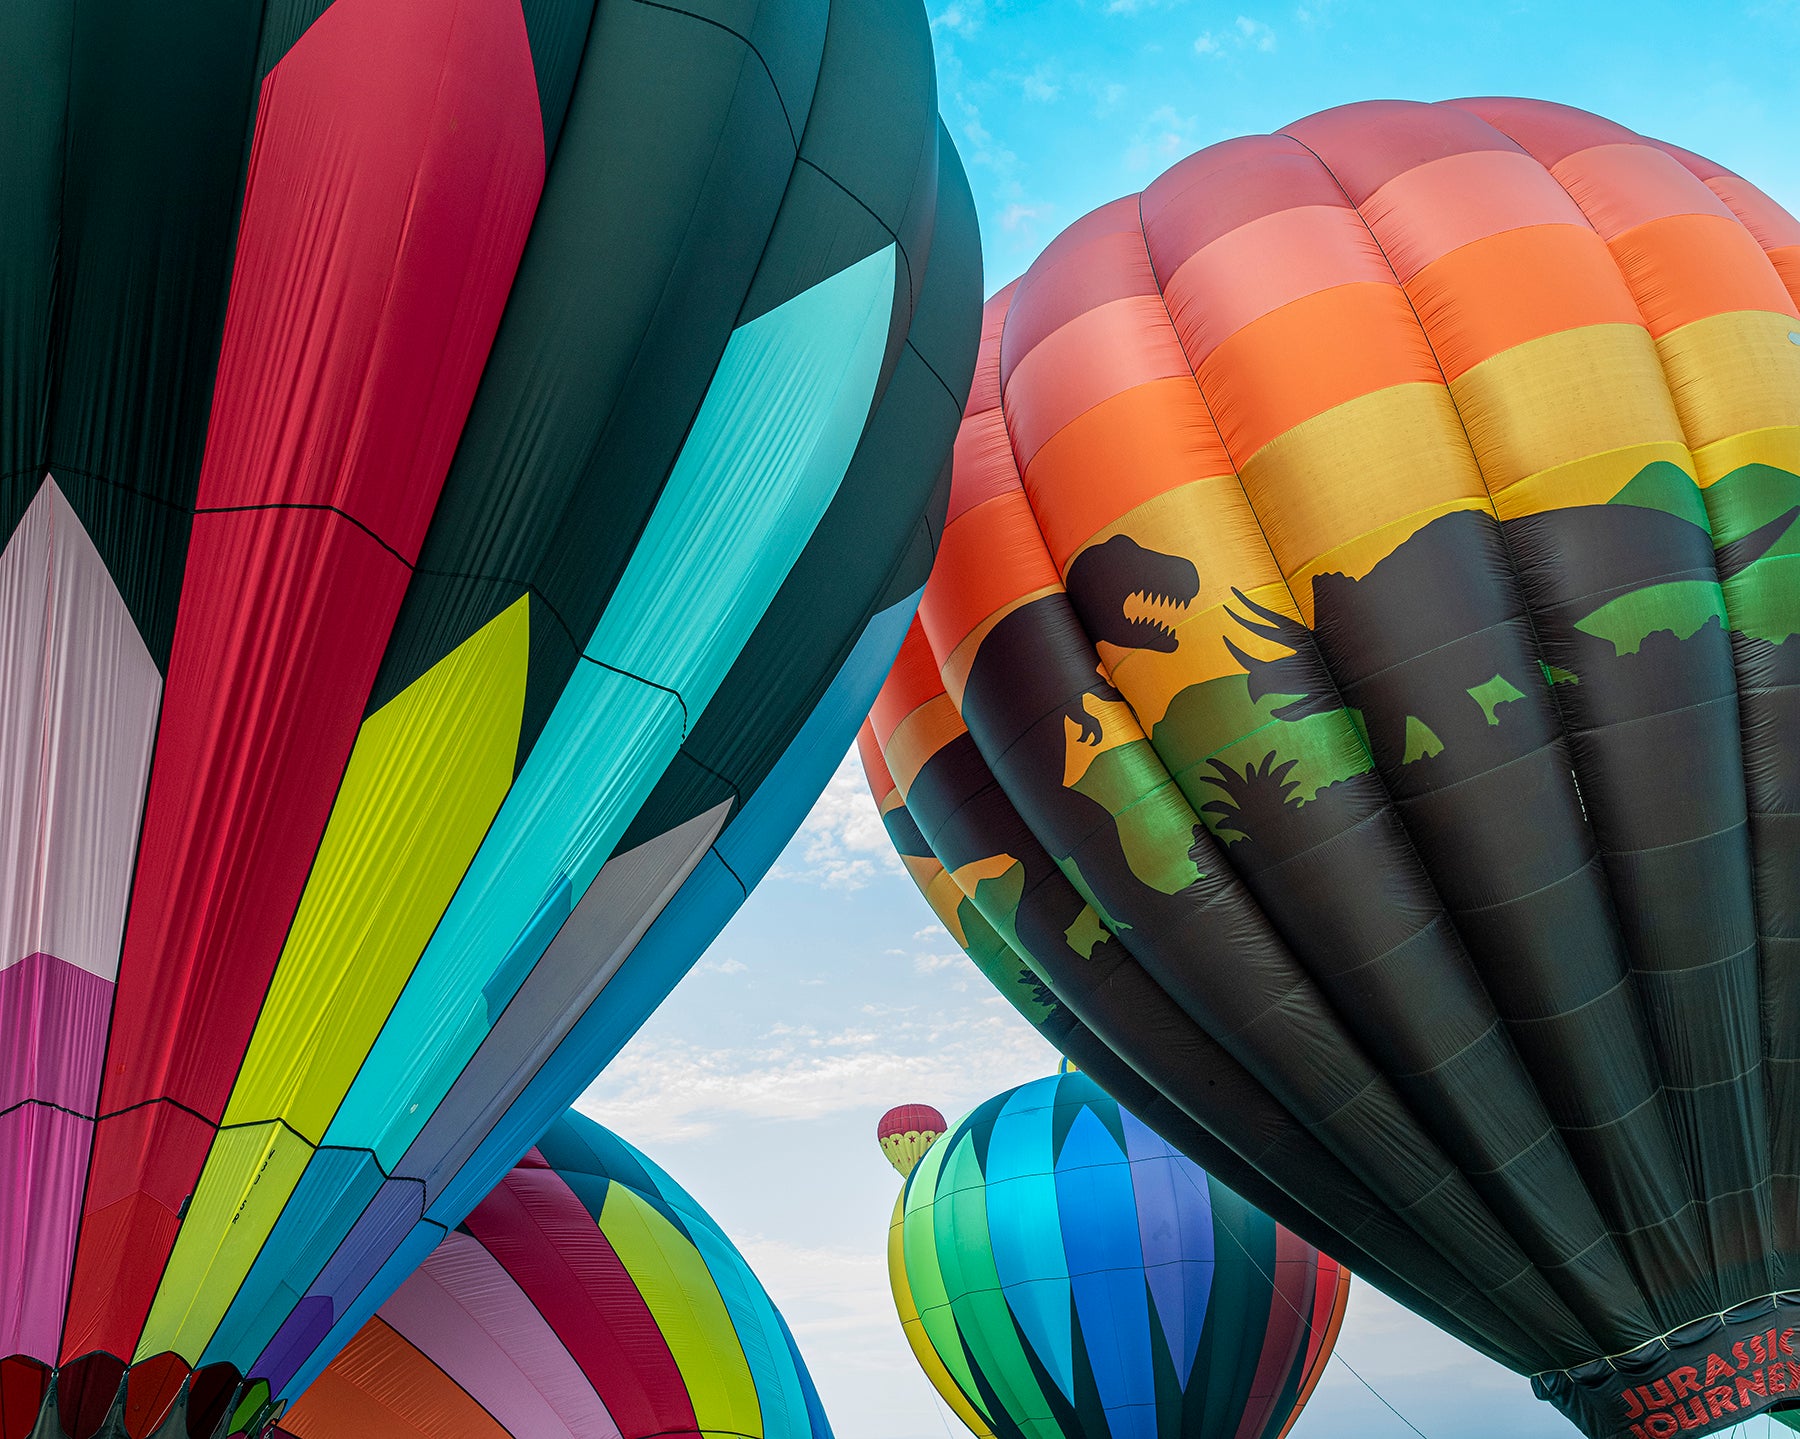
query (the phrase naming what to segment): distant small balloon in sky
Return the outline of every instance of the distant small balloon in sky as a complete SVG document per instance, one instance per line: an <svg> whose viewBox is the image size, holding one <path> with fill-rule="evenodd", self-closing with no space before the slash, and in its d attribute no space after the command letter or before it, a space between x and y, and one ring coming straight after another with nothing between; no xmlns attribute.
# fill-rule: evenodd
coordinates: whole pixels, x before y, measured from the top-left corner
<svg viewBox="0 0 1800 1439"><path fill-rule="evenodd" d="M929 1147L948 1128L943 1115L931 1105L906 1104L889 1109L877 1123L877 1137L884 1155L903 1178L908 1176Z"/></svg>

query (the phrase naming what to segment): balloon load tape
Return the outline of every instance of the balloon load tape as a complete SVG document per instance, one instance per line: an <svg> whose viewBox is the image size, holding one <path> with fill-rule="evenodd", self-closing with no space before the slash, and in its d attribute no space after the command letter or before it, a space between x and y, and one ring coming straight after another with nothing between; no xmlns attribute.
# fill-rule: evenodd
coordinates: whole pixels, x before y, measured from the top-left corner
<svg viewBox="0 0 1800 1439"><path fill-rule="evenodd" d="M1591 1439L1663 1439L1719 1433L1762 1415L1792 1413L1800 1419L1800 1292L1786 1290L1695 1321L1627 1353L1532 1377L1535 1393L1556 1407Z"/></svg>

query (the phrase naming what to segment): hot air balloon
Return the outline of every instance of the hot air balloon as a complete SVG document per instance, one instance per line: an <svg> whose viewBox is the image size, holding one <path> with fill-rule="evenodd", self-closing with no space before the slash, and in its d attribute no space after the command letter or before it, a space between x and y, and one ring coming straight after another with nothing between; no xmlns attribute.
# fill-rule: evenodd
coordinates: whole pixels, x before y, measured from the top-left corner
<svg viewBox="0 0 1800 1439"><path fill-rule="evenodd" d="M830 1439L832 1432L792 1334L750 1267L711 1217L646 1155L590 1119L570 1110L401 1286L279 1420L274 1432L289 1439L573 1439L586 1435Z"/></svg>
<svg viewBox="0 0 1800 1439"><path fill-rule="evenodd" d="M1353 105L1199 152L1146 188L1077 222L989 306L939 561L862 747L899 850L991 975L1109 1090L1154 1090L1165 1108L1142 1113L1223 1181L1428 1318L1520 1372L1591 1437L1711 1432L1800 1399L1800 826L1800 225L1747 181L1697 156L1561 105L1485 99Z"/></svg>
<svg viewBox="0 0 1800 1439"><path fill-rule="evenodd" d="M1064 1072L1005 1092L977 1108L930 1149L907 1180L890 1229L889 1272L902 1322L929 1378L974 1433L992 1439L1121 1439L1201 1432L1270 1439L1286 1434L1318 1382L1336 1341L1348 1298L1349 1272L1208 1176L1078 1072Z"/></svg>
<svg viewBox="0 0 1800 1439"><path fill-rule="evenodd" d="M841 755L903 632L934 548L946 457L976 345L980 279L972 201L936 113L928 24L918 1L598 6L591 0L185 0L157 6L7 7L0 17L0 215L0 1143L0 1439L45 1421L76 1437L206 1423L261 1392L292 1397L488 1191L668 991L770 863Z"/></svg>
<svg viewBox="0 0 1800 1439"><path fill-rule="evenodd" d="M930 1105L909 1104L893 1107L882 1116L877 1125L877 1138L884 1156L904 1179L934 1141L945 1132L947 1125L942 1114Z"/></svg>

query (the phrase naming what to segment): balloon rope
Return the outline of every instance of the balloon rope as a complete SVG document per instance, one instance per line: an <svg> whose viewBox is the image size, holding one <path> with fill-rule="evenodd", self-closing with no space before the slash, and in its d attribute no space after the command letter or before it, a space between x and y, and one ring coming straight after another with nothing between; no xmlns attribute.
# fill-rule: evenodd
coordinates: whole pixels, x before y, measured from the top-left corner
<svg viewBox="0 0 1800 1439"><path fill-rule="evenodd" d="M1337 1345L1329 1358L1339 1363L1408 1429L1420 1439L1429 1439L1422 1430L1402 1413L1348 1362ZM1214 1231L1223 1230L1262 1277L1269 1282L1272 1290L1302 1322L1309 1332L1313 1321L1290 1301L1273 1278L1243 1244L1229 1225L1220 1225ZM1178 1170L1198 1194L1199 1188L1188 1165L1176 1165Z"/></svg>

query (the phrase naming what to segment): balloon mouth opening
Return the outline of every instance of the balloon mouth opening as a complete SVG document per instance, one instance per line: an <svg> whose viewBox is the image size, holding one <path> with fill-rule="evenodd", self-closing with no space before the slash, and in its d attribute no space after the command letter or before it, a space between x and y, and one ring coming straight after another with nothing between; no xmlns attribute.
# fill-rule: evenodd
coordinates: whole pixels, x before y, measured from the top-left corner
<svg viewBox="0 0 1800 1439"><path fill-rule="evenodd" d="M150 1439L154 1435L173 1435L180 1439L221 1439L225 1436L252 1436L264 1433L286 1407L272 1397L267 1381L245 1379L235 1367L225 1362L193 1368L177 1354L166 1352L133 1363L99 1349L54 1366L23 1355L0 1356L0 1439L26 1439L35 1434L61 1439Z"/></svg>

